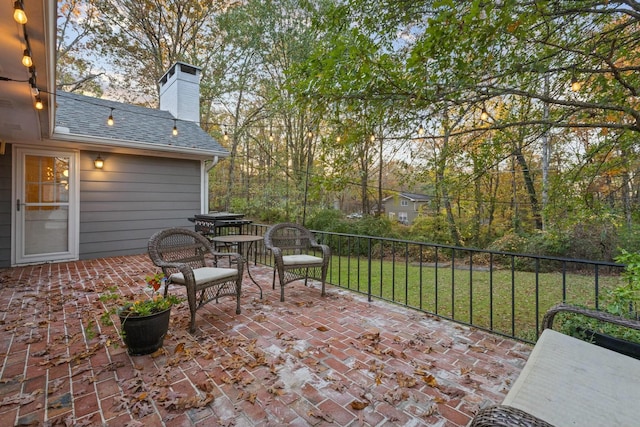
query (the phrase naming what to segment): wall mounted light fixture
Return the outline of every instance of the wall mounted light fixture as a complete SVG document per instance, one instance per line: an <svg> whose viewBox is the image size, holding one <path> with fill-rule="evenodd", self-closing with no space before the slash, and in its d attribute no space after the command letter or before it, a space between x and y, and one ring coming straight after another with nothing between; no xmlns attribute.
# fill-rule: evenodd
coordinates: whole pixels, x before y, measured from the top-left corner
<svg viewBox="0 0 640 427"><path fill-rule="evenodd" d="M102 159L100 155L98 155L94 161L94 167L97 169L103 169L104 164L104 160Z"/></svg>

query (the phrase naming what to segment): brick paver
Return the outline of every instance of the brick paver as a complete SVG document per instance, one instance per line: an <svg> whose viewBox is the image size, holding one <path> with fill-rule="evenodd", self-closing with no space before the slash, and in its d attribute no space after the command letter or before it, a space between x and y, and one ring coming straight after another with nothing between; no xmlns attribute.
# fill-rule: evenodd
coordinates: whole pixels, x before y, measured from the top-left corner
<svg viewBox="0 0 640 427"><path fill-rule="evenodd" d="M98 298L110 286L123 294L139 294L144 286L144 276L156 270L145 255L53 264L48 264L0 270L0 425L155 426L385 426L394 425L465 426L480 407L501 401L529 355L530 346L383 302L368 302L361 296L328 286L328 296L322 298L316 284L291 283L285 290L286 302L279 302L279 289L271 290L272 269L252 266L253 275L263 284L264 297L261 301L256 287L245 280L241 315L235 315L233 298L224 298L197 311L197 333L188 334L189 317L186 302L173 308L170 329L163 348L154 355L132 357L127 354L115 326L106 326L100 320L105 308Z"/></svg>

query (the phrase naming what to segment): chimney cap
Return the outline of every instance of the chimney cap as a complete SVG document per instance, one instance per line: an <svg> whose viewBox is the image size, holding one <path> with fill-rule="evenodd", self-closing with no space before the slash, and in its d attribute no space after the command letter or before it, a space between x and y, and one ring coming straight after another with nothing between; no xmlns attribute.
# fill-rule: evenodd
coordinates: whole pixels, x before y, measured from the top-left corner
<svg viewBox="0 0 640 427"><path fill-rule="evenodd" d="M180 71L189 74L198 76L196 75L203 69L197 66L188 64L184 62L178 61L173 64L165 74L159 79L159 83L161 86L165 84L170 77L175 73L177 66L180 66Z"/></svg>

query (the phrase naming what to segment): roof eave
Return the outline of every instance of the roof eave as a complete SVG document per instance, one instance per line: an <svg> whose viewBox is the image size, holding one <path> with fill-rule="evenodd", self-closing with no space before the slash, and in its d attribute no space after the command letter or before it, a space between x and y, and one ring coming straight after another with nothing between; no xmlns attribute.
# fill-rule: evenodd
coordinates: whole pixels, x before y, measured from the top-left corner
<svg viewBox="0 0 640 427"><path fill-rule="evenodd" d="M139 142L113 139L109 138L93 137L88 138L87 135L66 133L56 133L55 130L50 139L57 141L64 141L84 144L85 147L99 151L105 148L115 149L142 150L146 152L155 152L159 155L164 154L180 154L187 157L197 159L210 159L213 157L225 158L229 156L229 152L225 150L208 150L195 148L160 145L152 143Z"/></svg>

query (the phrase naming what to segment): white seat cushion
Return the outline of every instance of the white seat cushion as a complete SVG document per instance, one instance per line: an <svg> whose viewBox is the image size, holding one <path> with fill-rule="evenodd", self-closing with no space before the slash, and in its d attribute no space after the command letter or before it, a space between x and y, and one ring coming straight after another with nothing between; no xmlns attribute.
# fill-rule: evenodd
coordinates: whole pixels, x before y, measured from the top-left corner
<svg viewBox="0 0 640 427"><path fill-rule="evenodd" d="M547 328L541 335L518 378L502 403L520 409L558 427L639 426L638 398L640 394L640 361L635 359L577 339Z"/></svg>
<svg viewBox="0 0 640 427"><path fill-rule="evenodd" d="M205 267L192 270L196 281L196 285L200 285L208 282L236 276L238 272L236 269L228 268ZM180 273L175 273L170 276L170 281L174 283L185 284L184 274Z"/></svg>
<svg viewBox="0 0 640 427"><path fill-rule="evenodd" d="M323 259L318 257L302 254L297 255L289 255L283 256L283 265L288 266L302 264L323 264Z"/></svg>

